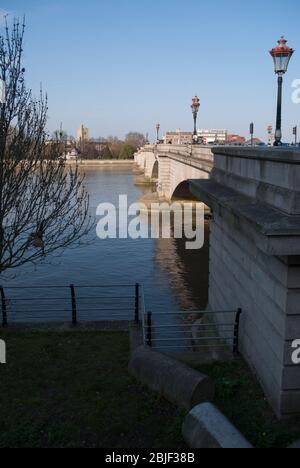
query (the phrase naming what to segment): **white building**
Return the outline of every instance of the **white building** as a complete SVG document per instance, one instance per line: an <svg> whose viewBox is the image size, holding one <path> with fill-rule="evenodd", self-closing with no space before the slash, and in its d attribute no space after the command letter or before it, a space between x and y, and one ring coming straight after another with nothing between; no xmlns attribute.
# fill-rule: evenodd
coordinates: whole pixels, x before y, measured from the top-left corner
<svg viewBox="0 0 300 468"><path fill-rule="evenodd" d="M76 149L72 149L72 151L67 152L66 156L65 154L65 159L68 161L77 160L78 156L79 156L78 153Z"/></svg>
<svg viewBox="0 0 300 468"><path fill-rule="evenodd" d="M228 131L224 129L199 129L198 132L198 137L205 139L207 144L215 143L224 144L227 142Z"/></svg>

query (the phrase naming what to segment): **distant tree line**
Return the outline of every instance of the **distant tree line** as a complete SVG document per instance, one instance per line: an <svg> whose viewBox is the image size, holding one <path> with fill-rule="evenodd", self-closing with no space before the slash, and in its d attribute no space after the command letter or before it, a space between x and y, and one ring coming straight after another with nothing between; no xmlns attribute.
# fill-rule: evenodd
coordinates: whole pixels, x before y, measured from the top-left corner
<svg viewBox="0 0 300 468"><path fill-rule="evenodd" d="M89 159L118 160L118 159L123 160L133 159L135 153L138 149L146 144L146 139L144 135L140 133L136 132L129 132L123 141L116 137L111 136L106 139L102 138L99 138L98 141L92 140L84 144L83 147L81 157L84 159Z"/></svg>
<svg viewBox="0 0 300 468"><path fill-rule="evenodd" d="M138 149L146 144L146 139L143 134L136 132L131 132L127 134L124 140L120 140L118 137L110 136L106 138L101 137L97 138L93 138L86 142L80 144L72 137L70 137L64 132L55 131L53 135L54 140L60 139L63 145L69 144L72 147L77 149L82 159L109 160L129 160L134 158L134 154Z"/></svg>

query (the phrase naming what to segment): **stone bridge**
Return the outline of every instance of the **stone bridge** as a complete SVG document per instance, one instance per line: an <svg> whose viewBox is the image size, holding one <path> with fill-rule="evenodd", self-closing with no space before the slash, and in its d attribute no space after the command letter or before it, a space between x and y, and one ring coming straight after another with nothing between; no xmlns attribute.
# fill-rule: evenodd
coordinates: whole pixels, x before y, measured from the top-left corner
<svg viewBox="0 0 300 468"><path fill-rule="evenodd" d="M213 154L210 148L202 146L174 145L156 145L152 146L148 145L141 149L135 156L135 161L138 167L143 170L146 178L158 180L158 184L157 188L159 196L168 200L171 200L173 196L183 197L190 194L188 183L189 179L208 179L213 167Z"/></svg>
<svg viewBox="0 0 300 468"><path fill-rule="evenodd" d="M212 209L212 218L210 226L209 295L208 310L217 311L243 309L240 336L240 350L260 381L267 397L279 418L300 415L300 150L278 148L194 147L158 145L145 147L136 154L136 164L145 171L146 177L158 179L159 194L169 199L182 188L190 190L194 196ZM220 320L224 320L221 313Z"/></svg>

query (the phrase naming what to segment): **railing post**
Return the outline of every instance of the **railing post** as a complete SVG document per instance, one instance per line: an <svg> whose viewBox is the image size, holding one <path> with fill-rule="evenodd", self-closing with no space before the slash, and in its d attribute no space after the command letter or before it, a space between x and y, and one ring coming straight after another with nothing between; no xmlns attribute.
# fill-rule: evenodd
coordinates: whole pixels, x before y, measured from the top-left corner
<svg viewBox="0 0 300 468"><path fill-rule="evenodd" d="M136 284L135 289L135 323L138 324L139 324L140 316L140 285L138 284Z"/></svg>
<svg viewBox="0 0 300 468"><path fill-rule="evenodd" d="M75 287L74 285L70 285L71 292L72 310L72 323L74 326L77 325L77 309L76 298Z"/></svg>
<svg viewBox="0 0 300 468"><path fill-rule="evenodd" d="M2 312L2 324L3 328L7 327L8 325L7 312L7 308L5 294L4 289L1 285L0 287L1 302Z"/></svg>
<svg viewBox="0 0 300 468"><path fill-rule="evenodd" d="M147 345L150 347L152 347L152 313L150 312L148 312L147 317Z"/></svg>
<svg viewBox="0 0 300 468"><path fill-rule="evenodd" d="M235 354L239 354L239 334L240 322L240 318L242 313L242 309L240 307L237 311L235 320L234 331L233 349L233 353Z"/></svg>

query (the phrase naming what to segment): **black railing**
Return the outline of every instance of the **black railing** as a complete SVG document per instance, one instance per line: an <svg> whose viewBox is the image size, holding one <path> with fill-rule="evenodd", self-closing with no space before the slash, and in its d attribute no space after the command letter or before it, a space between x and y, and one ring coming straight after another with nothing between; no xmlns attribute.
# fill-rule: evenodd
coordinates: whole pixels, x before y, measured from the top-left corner
<svg viewBox="0 0 300 468"><path fill-rule="evenodd" d="M2 325L4 328L7 327L8 323L7 318L7 308L6 303L5 292L3 287L0 287L1 300L2 316Z"/></svg>
<svg viewBox="0 0 300 468"><path fill-rule="evenodd" d="M191 351L195 352L204 348L226 348L231 347L234 354L239 354L239 339L240 321L242 309L237 310L217 311L187 311L159 313L154 314L149 312L145 315L143 320L144 336L144 343L153 348L162 351L176 352L177 351Z"/></svg>
<svg viewBox="0 0 300 468"><path fill-rule="evenodd" d="M70 322L75 326L79 322L118 321L139 322L144 310L144 293L143 288L140 284L130 285L124 285L76 286L72 284L68 286L4 286L0 286L0 293L2 326L7 328L8 324L37 322L41 323L50 322Z"/></svg>

